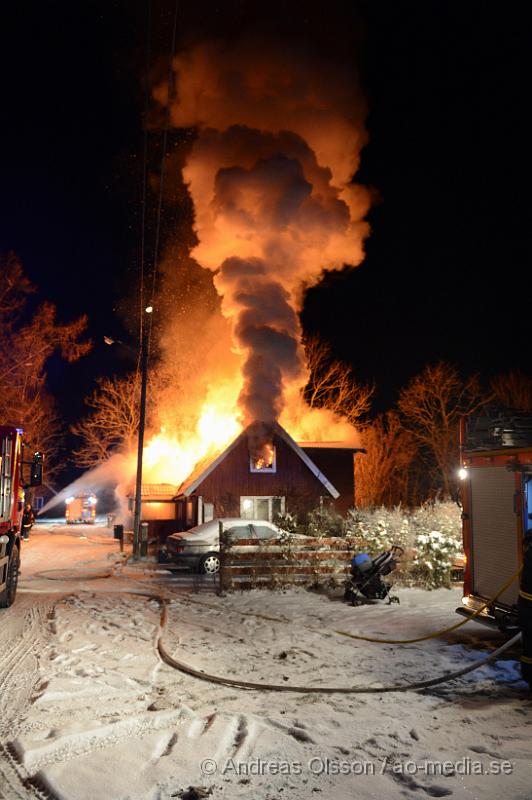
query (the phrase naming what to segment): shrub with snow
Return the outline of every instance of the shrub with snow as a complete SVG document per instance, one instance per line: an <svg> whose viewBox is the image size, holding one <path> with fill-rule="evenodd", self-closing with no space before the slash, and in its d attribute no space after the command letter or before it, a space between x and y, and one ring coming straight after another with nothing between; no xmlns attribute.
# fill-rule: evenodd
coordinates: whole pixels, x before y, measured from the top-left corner
<svg viewBox="0 0 532 800"><path fill-rule="evenodd" d="M346 532L346 522L342 515L337 512L333 509L326 506L314 508L308 515L305 529L300 531L312 536L319 537L327 537L344 536Z"/></svg>
<svg viewBox="0 0 532 800"><path fill-rule="evenodd" d="M450 585L450 570L456 556L462 553L462 538L460 510L453 502L437 502L425 504L411 513L399 507L391 510L383 508L373 510L363 509L349 511L346 524L347 536L353 540L354 546L358 543L374 556L394 545L400 545L405 552L399 571L400 577L408 582L413 580L428 589Z"/></svg>
<svg viewBox="0 0 532 800"><path fill-rule="evenodd" d="M297 532L298 528L298 519L297 515L289 512L279 513L280 514L275 515L274 522L280 529L289 533L293 533Z"/></svg>
<svg viewBox="0 0 532 800"><path fill-rule="evenodd" d="M450 571L455 558L463 552L461 520L461 512L456 504L449 502L437 502L426 504L415 510L412 516L412 521L416 531L414 546L415 551L412 568L413 575L422 581L423 585L427 588L434 588L450 585Z"/></svg>
<svg viewBox="0 0 532 800"><path fill-rule="evenodd" d="M413 533L408 513L399 506L392 510L383 507L373 510L363 509L352 509L348 512L346 524L347 533L349 537L365 546L371 555L375 556L394 545L402 546L405 551L411 549L413 542Z"/></svg>

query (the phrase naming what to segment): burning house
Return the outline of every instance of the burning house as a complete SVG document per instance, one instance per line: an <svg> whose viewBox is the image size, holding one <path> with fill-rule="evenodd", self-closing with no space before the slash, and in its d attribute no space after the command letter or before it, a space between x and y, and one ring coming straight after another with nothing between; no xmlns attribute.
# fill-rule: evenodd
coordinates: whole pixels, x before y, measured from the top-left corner
<svg viewBox="0 0 532 800"><path fill-rule="evenodd" d="M196 42L174 55L171 78L152 89L158 108L150 124L164 118L170 128L187 132L187 146L168 153L168 173L182 176L164 199L169 204L186 189L192 208L193 245L183 259L182 238L170 240L153 276L154 305L160 317L152 328L157 340L157 387L152 396L142 458L143 488L141 518L149 524L150 536L163 541L168 532L187 529L210 518L229 516L272 519L279 511L302 514L326 502L342 513L354 504L354 455L357 451L357 407L349 400L330 410L326 397L340 392L335 380L313 399L306 392L314 373L303 337L301 318L306 290L318 284L325 272L357 266L363 261L371 192L354 180L367 137L364 122L366 107L355 71L347 74L342 64L309 49L256 35L226 43L221 41ZM120 519L129 527L138 454L128 435L111 457L68 488L69 492L87 487L114 487ZM124 403L128 420L136 414L134 401Z"/></svg>
<svg viewBox="0 0 532 800"><path fill-rule="evenodd" d="M176 487L166 483L158 484L143 484L141 495L141 522L147 522L150 538L163 542L167 536L176 530L176 504L175 499ZM132 526L134 507L134 496L132 492L128 495L128 509L131 515L128 527Z"/></svg>
<svg viewBox="0 0 532 800"><path fill-rule="evenodd" d="M349 77L335 64L302 46L300 51L251 36L229 46L217 41L197 43L174 56L171 80L155 87L153 94L171 128L196 131L184 161L174 161L192 202L195 243L184 264L170 245L160 272L160 294L165 317L159 344L161 383L156 400L156 424L144 449L143 476L152 487L143 499L143 520L151 516L150 529L170 522L178 532L214 517L235 516L271 519L281 511L303 514L325 502L344 512L354 504L355 414L347 407L349 420L329 411L325 402L306 403L305 389L311 376L300 317L306 290L320 281L325 271L357 266L364 259L364 241L370 231L365 216L370 204L370 191L353 181L367 136L364 125L365 107L355 72ZM153 487L163 481L180 488L166 509L173 511L166 521L152 516L161 501ZM134 473L135 455L131 449L121 488Z"/></svg>
<svg viewBox="0 0 532 800"><path fill-rule="evenodd" d="M171 505L166 502L165 509L166 518L163 525L160 517L156 521L150 511L148 496L143 497L143 519L150 522L151 534L156 534L161 542L171 530L182 531L214 518L237 517L274 521L277 514L288 512L303 516L313 509L325 504L342 513L354 505L354 457L361 449L337 443L298 443L277 423L265 426L261 423L253 423L236 437L222 452L200 461L178 489Z"/></svg>

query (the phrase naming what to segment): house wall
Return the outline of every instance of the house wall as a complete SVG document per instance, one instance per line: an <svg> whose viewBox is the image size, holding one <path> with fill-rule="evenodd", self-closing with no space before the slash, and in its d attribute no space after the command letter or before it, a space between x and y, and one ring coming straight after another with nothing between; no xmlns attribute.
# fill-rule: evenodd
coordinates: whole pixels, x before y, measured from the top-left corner
<svg viewBox="0 0 532 800"><path fill-rule="evenodd" d="M141 522L148 522L148 538L151 543L155 539L157 549L165 543L166 539L170 534L184 529L179 523L177 518L178 506L175 500L148 499L144 498L141 503Z"/></svg>
<svg viewBox="0 0 532 800"><path fill-rule="evenodd" d="M143 499L141 503L141 521L160 520L165 520L176 519L176 504L174 500L168 501L159 501L145 500Z"/></svg>
<svg viewBox="0 0 532 800"><path fill-rule="evenodd" d="M249 466L249 451L245 436L216 468L196 489L195 494L202 496L204 501L214 503L215 517L240 517L240 496L278 496L285 497L285 511L293 513L304 514L319 504L321 496L330 496L326 489L291 448L280 437L274 436L274 444L276 448L276 473L251 472Z"/></svg>
<svg viewBox="0 0 532 800"><path fill-rule="evenodd" d="M29 487L25 489L25 500L31 502L34 512L36 513L53 498L54 494L51 490L44 486L38 487ZM59 505L59 515L64 515L64 510L65 506L64 501Z"/></svg>
<svg viewBox="0 0 532 800"><path fill-rule="evenodd" d="M345 516L349 508L353 508L355 504L354 461L354 454L352 449L332 448L302 447L305 452L341 495L334 503L335 509Z"/></svg>

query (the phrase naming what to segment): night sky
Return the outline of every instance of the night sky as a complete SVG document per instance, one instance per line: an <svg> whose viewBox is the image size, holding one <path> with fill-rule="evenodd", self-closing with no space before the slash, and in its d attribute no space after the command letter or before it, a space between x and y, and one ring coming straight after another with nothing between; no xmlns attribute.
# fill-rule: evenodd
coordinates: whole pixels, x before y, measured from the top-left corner
<svg viewBox="0 0 532 800"><path fill-rule="evenodd" d="M230 37L253 25L279 31L345 56L346 70L356 55L369 108L369 139L356 180L372 187L375 199L369 218L372 228L365 262L359 269L327 275L321 285L309 292L303 314L304 329L328 337L337 355L352 364L358 377L378 383L377 410L394 403L398 389L425 364L443 358L456 363L464 373L480 370L484 377L516 367L529 370L530 189L526 164L530 146L527 123L530 65L529 27L517 4L488 4L477 2L329 3L181 2L178 20L178 42L203 34ZM78 417L97 376L131 368L129 357L100 343L104 333L125 338L136 309L134 291L138 278L147 2L102 0L82 3L12 3L3 15L0 250L16 250L43 297L55 302L64 320L87 312L95 351L76 366L51 365L50 382L68 422ZM173 0L152 0L152 74L164 75L170 44ZM149 155L154 164L159 156L152 136Z"/></svg>

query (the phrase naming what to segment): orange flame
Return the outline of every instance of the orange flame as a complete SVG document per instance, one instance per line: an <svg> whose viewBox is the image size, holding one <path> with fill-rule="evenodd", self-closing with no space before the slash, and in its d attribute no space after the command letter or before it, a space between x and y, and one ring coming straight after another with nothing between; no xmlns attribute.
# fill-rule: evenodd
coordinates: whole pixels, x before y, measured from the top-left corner
<svg viewBox="0 0 532 800"><path fill-rule="evenodd" d="M209 403L202 410L195 430L187 434L169 435L163 428L157 435L153 436L144 450L143 463L144 482L149 483L172 483L177 487L190 475L197 463L207 457L223 450L242 430L235 414L226 413Z"/></svg>
<svg viewBox="0 0 532 800"><path fill-rule="evenodd" d="M165 361L174 365L179 348L195 353L186 382L191 391L184 402L188 416L178 420L176 394L172 389L160 424L166 426L145 447L145 480L182 483L201 460L224 449L248 423L277 420L296 441L355 442L356 431L344 420L323 409L309 409L301 394L308 379L300 319L304 289L319 282L324 270L359 264L364 259L363 243L370 230L364 219L370 203L370 192L352 182L366 137L363 121L365 110L355 71L348 73L332 59L253 37L245 37L228 47L222 42L203 42L175 55L175 93L170 94L165 83L154 90L154 97L167 108L172 126L198 128L182 171L194 208L194 228L197 241L190 254L198 265L209 271L220 302L216 313L226 327L217 326L208 318L206 297L187 304L189 327L184 327L182 313L176 316L172 333L164 338ZM165 275L172 275L174 266L169 262Z"/></svg>
<svg viewBox="0 0 532 800"><path fill-rule="evenodd" d="M238 376L231 382L225 379L217 386L211 385L208 395L200 409L195 426L191 430L168 433L164 427L150 439L144 450L143 465L143 478L145 483L171 483L177 487L188 478L198 463L223 451L239 434L243 428L237 403L242 378ZM294 387L290 401L279 422L297 442L343 442L355 445L357 441L357 432L347 421L324 409L309 408ZM274 450L270 448L271 452L257 468L271 466ZM132 461L135 456L131 454Z"/></svg>
<svg viewBox="0 0 532 800"><path fill-rule="evenodd" d="M261 456L255 460L254 468L258 470L269 469L271 468L274 462L275 452L275 447L271 444L266 444L263 449Z"/></svg>

